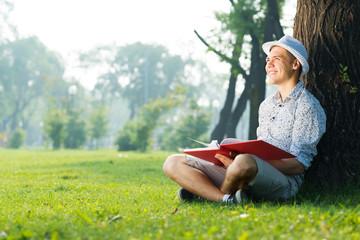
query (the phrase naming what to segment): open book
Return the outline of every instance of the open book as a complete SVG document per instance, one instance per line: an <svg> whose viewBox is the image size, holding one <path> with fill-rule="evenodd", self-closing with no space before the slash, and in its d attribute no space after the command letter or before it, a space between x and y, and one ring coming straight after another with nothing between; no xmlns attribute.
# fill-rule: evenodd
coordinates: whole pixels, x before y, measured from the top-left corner
<svg viewBox="0 0 360 240"><path fill-rule="evenodd" d="M287 152L264 141L260 140L252 140L248 141L218 145L216 141L212 141L211 144L204 144L208 146L204 148L182 149L184 153L194 156L213 163L217 165L223 165L219 160L215 158L215 155L219 153L231 157L230 152L246 153L250 154L255 155L260 158L266 160L277 160L287 158L292 158L297 157Z"/></svg>

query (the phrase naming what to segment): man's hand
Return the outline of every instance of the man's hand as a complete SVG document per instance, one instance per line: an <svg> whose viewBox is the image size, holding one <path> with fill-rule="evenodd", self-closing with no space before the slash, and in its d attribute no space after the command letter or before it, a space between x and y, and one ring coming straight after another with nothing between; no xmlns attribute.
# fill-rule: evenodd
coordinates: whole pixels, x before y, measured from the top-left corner
<svg viewBox="0 0 360 240"><path fill-rule="evenodd" d="M223 163L226 168L234 161L234 159L221 154L216 154L215 157L216 158L221 162Z"/></svg>

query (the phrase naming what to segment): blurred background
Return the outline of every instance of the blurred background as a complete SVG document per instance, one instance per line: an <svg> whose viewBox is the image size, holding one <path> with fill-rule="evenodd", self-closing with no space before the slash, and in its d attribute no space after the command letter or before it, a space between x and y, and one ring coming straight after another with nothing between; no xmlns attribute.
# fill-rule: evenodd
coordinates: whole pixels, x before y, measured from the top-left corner
<svg viewBox="0 0 360 240"><path fill-rule="evenodd" d="M185 0L181 1L156 0L152 1L76 0L31 0L0 0L0 147L19 148L64 148L77 149L116 148L120 150L147 150L152 149L175 150L184 147L198 146L187 138L209 142L215 135L220 142L225 135L246 140L253 137L254 127L251 126L251 94L243 101L239 118L235 122L233 131L218 135L213 134L221 119L220 115L229 93L231 77L235 76L233 104L230 108L232 115L236 115L236 102L245 96L247 77L251 76L251 65L255 62L253 58L254 38L263 43L266 26L266 20L272 7L276 5L283 33L291 35L296 8L296 0L270 1ZM274 91L270 86L266 86L266 96ZM235 64L233 62L235 49L238 53Z"/></svg>

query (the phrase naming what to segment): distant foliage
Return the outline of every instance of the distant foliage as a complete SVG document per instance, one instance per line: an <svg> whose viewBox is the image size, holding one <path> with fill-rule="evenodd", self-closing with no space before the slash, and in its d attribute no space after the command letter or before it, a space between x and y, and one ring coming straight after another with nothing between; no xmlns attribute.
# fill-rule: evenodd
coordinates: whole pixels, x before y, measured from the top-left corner
<svg viewBox="0 0 360 240"><path fill-rule="evenodd" d="M136 111L140 109L142 105L148 103L148 99L156 100L159 97L165 97L168 92L171 92L175 84L184 84L185 79L184 74L185 66L191 66L192 62L185 60L179 55L171 55L166 47L159 45L150 45L137 42L132 44L128 44L124 46L114 47L109 46L95 49L95 50L81 55L80 60L86 67L91 66L100 66L106 71L99 78L99 80L95 86L94 90L108 97L113 98L120 93L121 97L127 100L129 106L131 119L135 117Z"/></svg>
<svg viewBox="0 0 360 240"><path fill-rule="evenodd" d="M204 108L200 107L195 100L191 100L187 106L185 106L187 110L180 117L177 121L171 123L165 130L161 139L161 144L160 142L161 149L168 150L178 150L179 148L190 147L200 147L199 144L188 139L190 138L206 142L210 141L208 138L207 133L209 129L211 121L211 113Z"/></svg>
<svg viewBox="0 0 360 240"><path fill-rule="evenodd" d="M65 133L65 131L64 131L68 117L65 110L51 110L50 112L49 110L47 117L45 118L44 133L47 137L52 143L53 147L53 149L59 149L61 146L64 139Z"/></svg>
<svg viewBox="0 0 360 240"><path fill-rule="evenodd" d="M151 147L152 143L152 135L158 123L159 118L166 112L173 109L181 104L184 100L184 95L186 92L186 90L178 86L173 94L169 94L164 98L158 98L154 101L150 101L150 103L143 106L137 114L136 118L132 121L127 122L124 127L124 128L119 131L115 143L119 151L132 150L146 151Z"/></svg>
<svg viewBox="0 0 360 240"><path fill-rule="evenodd" d="M17 128L13 133L9 140L9 143L8 147L10 148L17 149L21 147L24 143L25 137L25 131L23 129L19 128Z"/></svg>
<svg viewBox="0 0 360 240"><path fill-rule="evenodd" d="M81 112L74 110L72 110L68 112L68 120L65 126L65 130L64 147L67 148L73 149L77 149L81 147L85 144L87 139L86 138L87 134L86 129L86 124L84 120L80 117Z"/></svg>
<svg viewBox="0 0 360 240"><path fill-rule="evenodd" d="M93 110L91 114L89 122L90 130L90 138L96 142L96 148L97 148L99 144L99 140L106 136L108 129L109 119L108 121L107 115L107 111L105 107L98 107Z"/></svg>
<svg viewBox="0 0 360 240"><path fill-rule="evenodd" d="M1 118L7 119L8 123L8 127L10 132L15 130L19 124L20 118L24 126L29 126L31 117L42 111L39 106L48 94L55 92L58 94L61 93L61 87L58 86L65 82L63 79L64 67L60 58L57 53L51 51L36 37L30 37L28 38L19 38L13 41L6 41L0 45L0 87L1 91L0 98L0 106ZM36 127L32 124L31 128Z"/></svg>
<svg viewBox="0 0 360 240"><path fill-rule="evenodd" d="M129 121L127 122L126 122L123 128L118 132L115 143L117 145L117 149L120 151L128 151L137 150L138 146L137 145L137 133L136 129L139 127L135 121Z"/></svg>

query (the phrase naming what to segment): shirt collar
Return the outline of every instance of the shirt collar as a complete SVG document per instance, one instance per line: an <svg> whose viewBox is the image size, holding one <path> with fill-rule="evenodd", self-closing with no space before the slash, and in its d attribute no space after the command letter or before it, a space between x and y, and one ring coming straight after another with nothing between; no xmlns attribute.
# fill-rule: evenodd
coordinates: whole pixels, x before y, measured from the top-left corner
<svg viewBox="0 0 360 240"><path fill-rule="evenodd" d="M296 100L300 95L303 89L305 88L304 85L300 79L299 82L297 84L290 93L284 100L285 103L291 99L292 99ZM281 92L277 91L274 96L274 99L277 100L281 101L280 94L280 93Z"/></svg>

